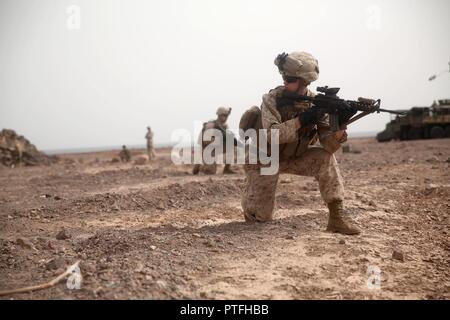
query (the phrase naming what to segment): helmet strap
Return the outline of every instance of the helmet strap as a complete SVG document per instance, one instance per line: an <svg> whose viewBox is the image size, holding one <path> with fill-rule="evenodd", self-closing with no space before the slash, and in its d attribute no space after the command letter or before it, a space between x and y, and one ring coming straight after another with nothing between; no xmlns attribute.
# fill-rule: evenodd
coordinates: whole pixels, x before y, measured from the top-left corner
<svg viewBox="0 0 450 320"><path fill-rule="evenodd" d="M298 92L300 94L306 94L303 92L299 92L301 88L304 88L307 94L307 87L309 84L304 80L300 78L299 79L299 80L297 84L297 88L296 92Z"/></svg>

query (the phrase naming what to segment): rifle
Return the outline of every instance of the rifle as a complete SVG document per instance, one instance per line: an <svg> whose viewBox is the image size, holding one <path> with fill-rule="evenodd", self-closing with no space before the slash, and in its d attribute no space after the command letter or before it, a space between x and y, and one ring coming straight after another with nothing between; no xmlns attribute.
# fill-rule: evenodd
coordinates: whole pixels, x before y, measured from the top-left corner
<svg viewBox="0 0 450 320"><path fill-rule="evenodd" d="M284 91L281 96L277 98L277 106L280 107L290 105L294 102L308 101L313 104L312 109L316 109L319 115L329 114L330 126L333 132L340 130L345 130L348 125L361 118L369 114L376 112L378 113L385 112L393 114L404 115L404 112L389 110L380 108L381 100L379 99L376 100L364 98L360 98L356 101L340 99L337 94L341 88L330 88L327 86L322 87L317 87L317 91L320 93L313 97L306 96ZM362 113L357 114L358 110Z"/></svg>
<svg viewBox="0 0 450 320"><path fill-rule="evenodd" d="M245 145L235 137L235 135L231 131L220 128L219 130L223 133L224 140L224 144L226 144L226 141L227 137L230 138L232 138L234 142L234 146L240 147L244 147Z"/></svg>
<svg viewBox="0 0 450 320"><path fill-rule="evenodd" d="M226 130L218 126L217 126L213 128L219 130L222 134L223 140L223 144L225 147L227 138L232 138L234 142L234 146L240 147L244 147L245 145L235 137L235 135L230 130Z"/></svg>

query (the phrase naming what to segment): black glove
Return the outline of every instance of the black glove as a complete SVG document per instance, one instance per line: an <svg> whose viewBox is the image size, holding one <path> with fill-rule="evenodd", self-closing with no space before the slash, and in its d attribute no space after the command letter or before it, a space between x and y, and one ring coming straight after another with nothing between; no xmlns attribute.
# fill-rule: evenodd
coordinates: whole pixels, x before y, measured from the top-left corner
<svg viewBox="0 0 450 320"><path fill-rule="evenodd" d="M339 124L341 124L345 123L358 112L353 108L347 104L346 104L339 108L338 116L339 120Z"/></svg>
<svg viewBox="0 0 450 320"><path fill-rule="evenodd" d="M316 124L318 120L318 114L316 110L310 108L305 111L299 113L298 116L301 126L301 127L305 127L309 125Z"/></svg>

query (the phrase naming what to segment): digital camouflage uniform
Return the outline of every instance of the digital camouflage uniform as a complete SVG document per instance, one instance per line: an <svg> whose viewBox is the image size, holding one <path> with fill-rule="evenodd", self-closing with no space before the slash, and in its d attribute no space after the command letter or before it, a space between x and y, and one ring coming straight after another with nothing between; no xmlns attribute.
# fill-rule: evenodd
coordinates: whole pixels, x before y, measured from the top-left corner
<svg viewBox="0 0 450 320"><path fill-rule="evenodd" d="M206 130L211 129L216 129L224 132L228 130L228 126L226 123L222 123L217 117L217 119L209 121L203 124L203 127L198 139L198 143L201 147L202 153L203 156L204 149L210 144L215 141L207 141L203 140L203 135ZM193 169L193 173L196 174L201 171L202 172L209 175L216 174L217 170L217 163L208 164L204 163L202 164L195 164ZM231 112L231 108L219 107L216 113L218 116L223 114L228 116ZM223 173L236 173L231 170L231 164L225 164ZM225 148L224 144L222 150L217 150L222 154L216 156L223 156L225 162ZM215 154L212 155L215 156Z"/></svg>
<svg viewBox="0 0 450 320"><path fill-rule="evenodd" d="M343 200L344 189L342 179L333 153L339 149L340 144L336 139L330 129L327 116L322 117L317 126L317 132L322 146L310 146L318 138L316 133L311 134L312 127L296 129L295 124L297 113L311 107L308 102L298 102L291 106L284 107L278 111L276 104L276 97L283 91L284 87L278 87L263 96L263 102L261 108L263 129L279 129L280 159L279 172L274 175L260 175L261 164L244 164L247 180L242 203L246 220L267 221L272 218L275 201L275 194L279 173L286 173L315 177L319 184L319 188L323 199L327 203L337 200ZM312 92L308 90L308 95L313 96Z"/></svg>
<svg viewBox="0 0 450 320"><path fill-rule="evenodd" d="M145 137L145 138L147 141L147 150L148 156L150 161L154 159L156 157L154 149L153 140L153 132L148 127L148 131Z"/></svg>
<svg viewBox="0 0 450 320"><path fill-rule="evenodd" d="M125 147L127 146L123 146L122 149L119 154L120 160L123 162L129 162L131 159L131 155L130 151Z"/></svg>
<svg viewBox="0 0 450 320"><path fill-rule="evenodd" d="M280 86L263 95L260 115L262 128L267 130L268 143L270 144L270 130L278 129L279 136L279 171L273 175L261 175L261 164L245 164L246 182L241 202L245 220L252 222L264 222L272 219L275 206L275 196L279 173L286 173L314 177L318 182L322 198L328 206L330 213L327 230L347 234L358 234L359 230L353 226L352 222L343 208L344 188L342 178L334 154L340 148L340 144L346 140L346 133L339 142L330 128L328 115L323 115L313 124L297 129L296 124L299 114L311 107L311 102L294 102L290 105L277 108L277 97L283 92L284 87ZM297 78L304 78L308 84L316 80L319 72L317 60L308 53L300 52L293 52L286 60L287 69L279 68L281 74ZM308 89L307 96L314 96L312 92ZM321 146L315 145L318 139ZM275 60L275 65L280 61Z"/></svg>

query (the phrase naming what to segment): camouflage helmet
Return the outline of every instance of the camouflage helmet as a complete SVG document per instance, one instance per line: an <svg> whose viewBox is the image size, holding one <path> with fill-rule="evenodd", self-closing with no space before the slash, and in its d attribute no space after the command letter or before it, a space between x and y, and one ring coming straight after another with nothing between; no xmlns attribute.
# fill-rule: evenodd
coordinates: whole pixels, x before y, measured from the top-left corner
<svg viewBox="0 0 450 320"><path fill-rule="evenodd" d="M228 116L231 112L231 108L229 108L221 106L217 109L216 113L218 116L223 115L224 115Z"/></svg>
<svg viewBox="0 0 450 320"><path fill-rule="evenodd" d="M278 68L280 73L284 76L302 78L310 83L318 79L319 75L319 71L318 60L314 58L311 54L304 52L293 52L289 54L283 53L278 55L274 62Z"/></svg>

